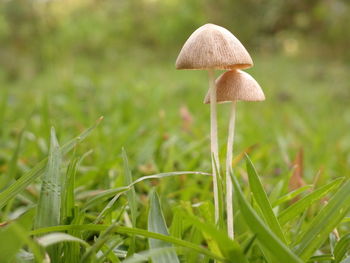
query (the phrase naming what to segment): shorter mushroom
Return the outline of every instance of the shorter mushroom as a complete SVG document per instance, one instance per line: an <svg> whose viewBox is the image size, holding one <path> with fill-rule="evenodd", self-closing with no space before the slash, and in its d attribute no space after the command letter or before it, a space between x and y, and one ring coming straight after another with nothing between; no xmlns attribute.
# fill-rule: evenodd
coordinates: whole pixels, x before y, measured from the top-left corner
<svg viewBox="0 0 350 263"><path fill-rule="evenodd" d="M254 78L244 71L238 70L232 70L224 73L218 77L215 83L217 91L217 103L232 102L229 124L227 147L226 164L226 198L227 220L228 235L232 239L234 238L233 215L233 202L232 204L233 193L232 182L230 176L233 172L232 165L232 154L234 138L236 107L236 101L261 101L265 100L265 96L260 86ZM210 101L210 90L205 98L204 103L209 105Z"/></svg>
<svg viewBox="0 0 350 263"><path fill-rule="evenodd" d="M260 86L254 78L249 74L241 70L231 70L224 73L217 78L215 83L216 87L217 97L217 103L233 102L238 101L261 101L265 100L265 96ZM208 92L203 103L208 104L210 103L210 93Z"/></svg>

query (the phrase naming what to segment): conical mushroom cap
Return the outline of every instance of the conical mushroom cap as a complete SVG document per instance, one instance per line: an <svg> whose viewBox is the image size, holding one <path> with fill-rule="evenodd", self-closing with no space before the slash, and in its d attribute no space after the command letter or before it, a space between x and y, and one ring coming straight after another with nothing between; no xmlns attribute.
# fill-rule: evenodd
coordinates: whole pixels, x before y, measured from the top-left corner
<svg viewBox="0 0 350 263"><path fill-rule="evenodd" d="M176 61L176 69L235 69L233 68L241 69L248 68L253 66L253 62L249 54L245 48L241 43L231 32L224 28L213 24L205 24L192 33L192 34L184 44Z"/></svg>
<svg viewBox="0 0 350 263"><path fill-rule="evenodd" d="M216 83L216 89L217 103L221 103L235 101L239 100L244 101L261 101L265 100L265 96L260 86L257 82L252 76L245 72L240 70L234 70L230 71L227 71L217 78ZM208 104L210 103L210 93L208 92L203 103Z"/></svg>

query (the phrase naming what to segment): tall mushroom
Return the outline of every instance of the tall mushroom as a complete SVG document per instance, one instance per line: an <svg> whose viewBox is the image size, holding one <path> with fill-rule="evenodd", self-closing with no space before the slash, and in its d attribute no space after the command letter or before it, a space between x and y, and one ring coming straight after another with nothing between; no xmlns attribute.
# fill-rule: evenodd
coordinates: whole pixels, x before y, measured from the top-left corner
<svg viewBox="0 0 350 263"><path fill-rule="evenodd" d="M225 28L212 24L205 24L192 33L185 43L180 52L176 61L176 69L191 69L208 70L209 80L209 88L211 101L215 101L211 105L210 109L211 111L211 150L212 162L213 184L215 211L215 221L217 224L219 217L218 183L218 176L215 172L220 170L220 165L218 153L217 124L216 101L217 101L216 94L214 70L233 69L242 69L251 67L253 64L251 57L239 40L230 32Z"/></svg>
<svg viewBox="0 0 350 263"><path fill-rule="evenodd" d="M260 86L254 78L247 73L240 70L233 70L223 73L216 81L217 95L216 102L219 103L232 102L229 123L226 158L226 198L227 220L227 228L229 237L233 239L234 238L233 215L233 210L232 195L233 191L231 177L229 175L233 173L232 164L232 154L234 138L236 107L236 101L262 101L266 99ZM209 104L212 100L210 94L209 90L203 103Z"/></svg>

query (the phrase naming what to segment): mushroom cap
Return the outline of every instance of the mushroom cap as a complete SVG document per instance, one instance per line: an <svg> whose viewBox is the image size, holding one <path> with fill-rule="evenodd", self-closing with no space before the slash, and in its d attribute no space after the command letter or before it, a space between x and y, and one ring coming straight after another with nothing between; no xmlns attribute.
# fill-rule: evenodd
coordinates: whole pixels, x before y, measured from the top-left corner
<svg viewBox="0 0 350 263"><path fill-rule="evenodd" d="M215 83L216 89L217 103L222 103L234 101L261 101L265 100L265 96L260 86L254 78L249 74L243 71L239 70L232 70L224 73L217 78ZM210 103L210 95L209 90L204 100L205 105Z"/></svg>
<svg viewBox="0 0 350 263"><path fill-rule="evenodd" d="M224 28L213 24L205 24L192 33L182 48L176 60L176 69L241 69L248 68L253 66L253 62L248 52L242 44L231 32Z"/></svg>

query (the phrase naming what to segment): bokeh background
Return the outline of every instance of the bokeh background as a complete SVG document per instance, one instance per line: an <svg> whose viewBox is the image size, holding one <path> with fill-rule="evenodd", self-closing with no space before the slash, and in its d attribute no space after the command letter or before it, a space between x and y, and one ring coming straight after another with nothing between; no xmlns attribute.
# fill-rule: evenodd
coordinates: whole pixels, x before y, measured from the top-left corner
<svg viewBox="0 0 350 263"><path fill-rule="evenodd" d="M237 1L220 0L216 1L200 0L183 1L177 0L115 0L92 1L88 0L31 0L8 0L1 3L0 35L1 39L1 63L3 74L12 79L31 77L58 63L74 62L78 59L89 59L102 64L112 61L118 67L118 59L122 53L132 54L136 48L156 54L155 60L160 60L159 51L169 59L176 54L183 43L191 32L204 23L212 22L226 27L239 37L253 55L282 53L289 56L302 55L320 56L326 65L331 61L349 58L348 49L350 34L348 27L350 22L348 1L342 0L281 1L275 0L259 0ZM129 58L137 61L137 56Z"/></svg>
<svg viewBox="0 0 350 263"><path fill-rule="evenodd" d="M177 55L188 36L198 27L209 22L224 26L240 39L253 58L255 66L247 71L261 84L268 100L262 103L239 103L235 155L252 145L258 145L251 154L260 172L268 180L288 173L296 161L302 169L298 172L306 181L321 184L330 178L346 175L350 170L350 74L349 70L350 22L350 2L346 0L311 0L307 1L253 0L240 1L224 0L51 0L5 0L0 5L0 173L6 173L11 159L20 142L18 176L47 154L50 126L54 125L62 144L93 123L102 114L105 118L97 132L79 147L77 151L84 152L92 148L95 152L88 157L77 184L86 187L111 187L109 178L118 178L122 165L120 154L122 146L126 148L136 177L157 172L181 170L210 171L209 134L209 107L201 103L207 91L207 74L201 71L176 71L174 65ZM229 105L219 105L220 146L224 157ZM185 183L181 181L164 184L164 191L174 191ZM186 186L195 188L196 184Z"/></svg>

